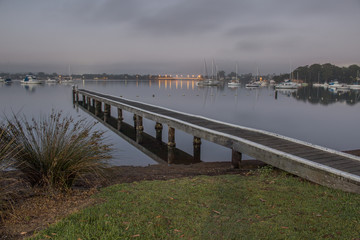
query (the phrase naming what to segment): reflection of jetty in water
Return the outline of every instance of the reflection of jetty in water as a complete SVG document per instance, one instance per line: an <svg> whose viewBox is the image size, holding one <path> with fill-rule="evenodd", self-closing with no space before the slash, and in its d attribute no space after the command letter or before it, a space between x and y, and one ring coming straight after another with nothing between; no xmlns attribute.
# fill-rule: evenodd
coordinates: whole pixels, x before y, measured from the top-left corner
<svg viewBox="0 0 360 240"><path fill-rule="evenodd" d="M157 162L161 164L167 163L170 164L191 164L200 162L200 145L197 145L194 141L194 156L191 155L175 147L169 151L168 144L162 141L162 126L157 125L155 126L156 132L156 138L136 128L136 120L134 117L134 126L131 125L123 121L119 122L118 119L110 115L110 117L106 117L106 114L100 110L96 110L93 106L80 101L76 106L79 106L82 110L95 118L104 125L148 156Z"/></svg>
<svg viewBox="0 0 360 240"><path fill-rule="evenodd" d="M338 102L344 102L349 105L354 105L360 101L360 91L356 91L352 90L348 91L329 91L328 89L308 87L304 87L292 92L287 92L286 95L291 96L298 100L311 103L312 104L318 104L327 105L332 104Z"/></svg>

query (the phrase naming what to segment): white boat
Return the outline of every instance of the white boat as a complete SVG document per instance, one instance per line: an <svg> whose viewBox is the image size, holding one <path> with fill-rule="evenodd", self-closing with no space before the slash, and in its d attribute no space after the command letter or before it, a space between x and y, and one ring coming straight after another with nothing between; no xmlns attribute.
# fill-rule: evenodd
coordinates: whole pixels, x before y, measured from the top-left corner
<svg viewBox="0 0 360 240"><path fill-rule="evenodd" d="M261 86L261 83L258 81L252 81L245 85L246 88L257 88Z"/></svg>
<svg viewBox="0 0 360 240"><path fill-rule="evenodd" d="M216 86L220 85L220 81L215 78L214 73L214 60L212 63L212 74L211 78L207 78L207 79L196 82L196 86ZM207 72L206 61L204 60L205 75L207 75Z"/></svg>
<svg viewBox="0 0 360 240"><path fill-rule="evenodd" d="M275 86L276 89L297 89L299 86L300 85L296 83L289 80L285 80L285 81Z"/></svg>
<svg viewBox="0 0 360 240"><path fill-rule="evenodd" d="M1 76L0 78L0 83L6 82L5 81Z"/></svg>
<svg viewBox="0 0 360 240"><path fill-rule="evenodd" d="M69 64L68 71L68 76L62 76L61 81L60 79L60 83L73 83L73 79L70 72L71 72L70 70L70 66Z"/></svg>
<svg viewBox="0 0 360 240"><path fill-rule="evenodd" d="M46 81L48 83L56 83L59 82L55 79L48 78Z"/></svg>
<svg viewBox="0 0 360 240"><path fill-rule="evenodd" d="M347 84L341 83L340 83L337 81L333 81L329 83L328 87L333 89L342 90L349 90L350 88Z"/></svg>
<svg viewBox="0 0 360 240"><path fill-rule="evenodd" d="M201 80L203 81L199 81L195 84L198 86L218 86L220 83L221 82L215 79L209 78L210 79Z"/></svg>
<svg viewBox="0 0 360 240"><path fill-rule="evenodd" d="M32 75L27 75L21 82L21 84L40 84L43 83L34 76Z"/></svg>
<svg viewBox="0 0 360 240"><path fill-rule="evenodd" d="M233 80L229 82L228 81L228 86L231 87L236 87L241 86L241 83L237 80Z"/></svg>
<svg viewBox="0 0 360 240"><path fill-rule="evenodd" d="M234 79L229 82L228 81L228 86L231 87L237 87L241 85L240 81L238 79L237 73L238 69L238 65L236 63L236 70L235 75L236 73L235 79Z"/></svg>
<svg viewBox="0 0 360 240"><path fill-rule="evenodd" d="M60 83L73 83L73 80L71 76L65 76L61 78Z"/></svg>
<svg viewBox="0 0 360 240"><path fill-rule="evenodd" d="M355 84L349 85L349 88L353 90L360 90L360 83L359 85L360 78L359 71L357 71L357 75L356 79L357 83Z"/></svg>
<svg viewBox="0 0 360 240"><path fill-rule="evenodd" d="M354 85L349 85L349 88L353 90L360 90L360 84L352 84Z"/></svg>
<svg viewBox="0 0 360 240"><path fill-rule="evenodd" d="M262 81L259 81L260 77L259 79L259 70L257 67L257 73L255 79L254 79L245 85L246 88L257 88L261 86L265 86L267 84L263 85Z"/></svg>

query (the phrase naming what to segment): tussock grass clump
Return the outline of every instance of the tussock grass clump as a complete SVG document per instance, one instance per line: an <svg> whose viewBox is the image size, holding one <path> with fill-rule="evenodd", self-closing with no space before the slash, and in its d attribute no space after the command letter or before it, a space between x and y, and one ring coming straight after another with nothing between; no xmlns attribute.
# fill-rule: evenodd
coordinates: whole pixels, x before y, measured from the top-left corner
<svg viewBox="0 0 360 240"><path fill-rule="evenodd" d="M61 112L52 111L50 115L46 117L42 116L37 120L33 118L30 122L25 116L21 119L15 115L12 121L8 120L11 133L15 138L16 143L22 147L21 152L17 155L16 160L17 168L21 170L25 175L27 181L34 186L47 186L55 189L66 190L72 187L74 182L89 173L101 176L102 171L106 165L106 159L110 158L110 145L104 143L103 131L91 131L96 123L92 123L86 122L84 118L76 121L71 117L67 116L63 117Z"/></svg>
<svg viewBox="0 0 360 240"><path fill-rule="evenodd" d="M12 158L17 154L20 146L16 145L15 138L11 137L6 126L1 125L0 128L0 217L2 217L4 213L9 206L12 198L13 192L12 185L15 180L10 177L4 171L8 169L13 165Z"/></svg>

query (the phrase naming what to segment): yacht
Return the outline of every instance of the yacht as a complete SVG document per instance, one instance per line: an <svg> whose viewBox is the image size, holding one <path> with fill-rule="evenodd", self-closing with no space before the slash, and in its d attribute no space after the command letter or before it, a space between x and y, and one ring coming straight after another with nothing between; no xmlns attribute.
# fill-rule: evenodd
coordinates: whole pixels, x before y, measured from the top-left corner
<svg viewBox="0 0 360 240"><path fill-rule="evenodd" d="M238 69L238 65L236 63L236 74L235 79L234 79L229 82L228 81L228 86L231 87L237 87L241 85L240 81L238 80L237 73Z"/></svg>
<svg viewBox="0 0 360 240"><path fill-rule="evenodd" d="M285 80L285 81L277 85L275 85L275 88L278 89L296 89L300 86L298 84L289 80Z"/></svg>
<svg viewBox="0 0 360 240"><path fill-rule="evenodd" d="M261 86L261 83L258 81L252 81L245 85L246 88L257 88Z"/></svg>
<svg viewBox="0 0 360 240"><path fill-rule="evenodd" d="M31 75L26 75L26 76L21 82L21 84L41 84L42 82L38 80L35 76Z"/></svg>
<svg viewBox="0 0 360 240"><path fill-rule="evenodd" d="M208 78L210 79L201 80L203 81L199 81L195 84L198 86L218 86L220 83L221 82L217 80L212 78Z"/></svg>

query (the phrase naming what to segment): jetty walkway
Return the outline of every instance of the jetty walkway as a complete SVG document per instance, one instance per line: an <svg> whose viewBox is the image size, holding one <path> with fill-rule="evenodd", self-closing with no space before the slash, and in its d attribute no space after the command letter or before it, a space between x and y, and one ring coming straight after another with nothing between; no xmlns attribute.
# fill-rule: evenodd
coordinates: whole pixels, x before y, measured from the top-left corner
<svg viewBox="0 0 360 240"><path fill-rule="evenodd" d="M201 138L232 149L232 167L238 167L243 154L247 155L288 172L322 185L347 191L360 193L360 157L316 145L265 131L244 127L210 119L201 116L184 113L153 105L87 90L73 87L73 101L88 109L93 109L96 116L101 117L106 122L113 118L111 114L111 106L117 108L117 129L120 130L124 124L123 119L123 110L134 114L134 127L136 131L136 141L141 143L144 135L143 118L149 119L155 122L156 138L161 141L163 123L168 125L168 137L167 146L169 163L175 156L175 129L183 131L193 136L194 152L194 158L199 159Z"/></svg>

